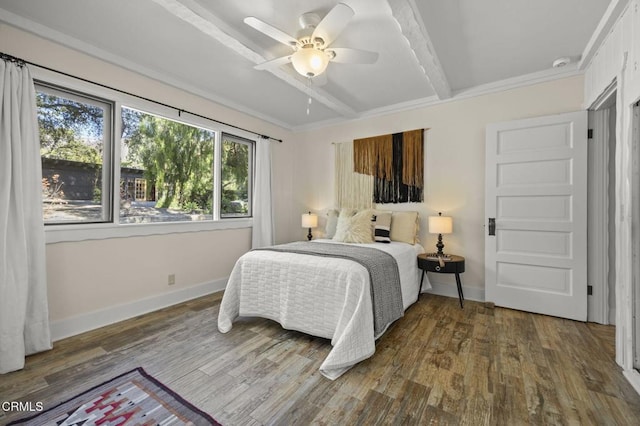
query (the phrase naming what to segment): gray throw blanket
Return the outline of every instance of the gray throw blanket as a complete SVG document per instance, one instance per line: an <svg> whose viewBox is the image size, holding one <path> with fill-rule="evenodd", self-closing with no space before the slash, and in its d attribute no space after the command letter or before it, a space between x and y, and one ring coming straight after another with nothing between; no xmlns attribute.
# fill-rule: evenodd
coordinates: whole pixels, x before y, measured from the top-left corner
<svg viewBox="0 0 640 426"><path fill-rule="evenodd" d="M379 337L391 323L402 317L404 313L399 273L397 263L393 256L383 251L368 247L329 243L295 242L273 246L260 248L254 250L264 250L286 252L347 259L357 262L366 268L369 274L374 320L374 330L375 338Z"/></svg>

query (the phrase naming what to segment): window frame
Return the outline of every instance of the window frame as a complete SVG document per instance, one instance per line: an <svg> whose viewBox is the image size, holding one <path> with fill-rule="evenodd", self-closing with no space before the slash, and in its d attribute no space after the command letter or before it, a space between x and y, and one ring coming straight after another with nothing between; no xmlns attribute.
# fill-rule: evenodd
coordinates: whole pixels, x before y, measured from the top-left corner
<svg viewBox="0 0 640 426"><path fill-rule="evenodd" d="M222 164L221 153L222 147L226 138L235 143L246 145L249 147L248 152L248 175L247 179L248 203L248 214L230 214L223 216L221 211L219 211L219 219L224 220L235 218L253 217L253 193L255 170L255 146L256 142L227 132L222 132L220 136L220 174L222 171ZM217 185L218 187L218 199L217 204L220 209L222 205L222 179L220 175L220 179Z"/></svg>
<svg viewBox="0 0 640 426"><path fill-rule="evenodd" d="M101 190L101 196L102 220L74 221L61 221L45 223L45 227L56 225L65 225L96 224L109 223L113 222L114 213L112 200L113 196L113 165L114 167L113 146L115 141L114 134L114 118L115 103L110 100L97 96L82 92L78 90L70 89L38 80L34 80L35 92L41 92L79 102L103 108L105 112L104 116L102 161L101 176L102 181Z"/></svg>
<svg viewBox="0 0 640 426"><path fill-rule="evenodd" d="M111 163L111 222L91 223L85 222L81 223L47 224L45 228L46 243L52 243L169 234L176 233L209 231L227 229L241 229L253 227L253 216L220 217L221 156L222 134L225 133L249 141L256 141L256 136L252 133L218 123L193 115L179 113L179 109L166 106L122 93L99 85L40 68L35 67L31 70L35 83L47 86L52 86L72 92L77 92L113 103L112 114ZM115 182L120 182L121 140L122 127L120 118L123 106L215 132L214 163L213 161L214 175L213 189L214 193L213 220L182 222L134 223L128 224L119 223L120 197L114 196ZM255 176L255 142L250 151L251 164L250 169L251 177ZM253 202L252 193L250 195L251 205ZM250 182L250 191L254 188Z"/></svg>
<svg viewBox="0 0 640 426"><path fill-rule="evenodd" d="M218 209L216 203L216 193L215 188L217 184L217 170L222 168L215 165L220 164L219 156L217 155L218 147L221 143L220 138L221 131L217 130L212 126L208 126L203 124L196 124L194 120L191 122L180 117L170 117L165 114L153 112L133 106L128 103L122 104L121 102L119 112L121 118L122 108L125 108L149 115L183 124L189 126L212 132L214 133L213 160L212 166L213 188L211 188L212 194L212 219L207 219L202 222L209 222L227 219L215 214ZM120 215L118 210L117 218L117 222L120 226L137 225L147 225L153 223L120 223ZM117 158L119 159L117 164L118 178L117 182L120 182L121 176L121 151ZM152 222L159 225L171 223L191 223L187 221L181 221L177 222ZM122 138L121 135L117 144L120 150L122 145ZM120 128L118 135L122 133ZM177 112L170 109L174 114ZM197 122L205 121L201 119Z"/></svg>

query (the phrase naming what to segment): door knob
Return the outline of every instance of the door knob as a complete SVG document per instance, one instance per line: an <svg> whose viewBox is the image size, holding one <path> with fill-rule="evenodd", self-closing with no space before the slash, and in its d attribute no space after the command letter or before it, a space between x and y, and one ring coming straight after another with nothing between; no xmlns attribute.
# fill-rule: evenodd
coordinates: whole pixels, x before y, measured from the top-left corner
<svg viewBox="0 0 640 426"><path fill-rule="evenodd" d="M495 236L495 231L496 227L495 218L489 218L488 221L488 235L493 236Z"/></svg>

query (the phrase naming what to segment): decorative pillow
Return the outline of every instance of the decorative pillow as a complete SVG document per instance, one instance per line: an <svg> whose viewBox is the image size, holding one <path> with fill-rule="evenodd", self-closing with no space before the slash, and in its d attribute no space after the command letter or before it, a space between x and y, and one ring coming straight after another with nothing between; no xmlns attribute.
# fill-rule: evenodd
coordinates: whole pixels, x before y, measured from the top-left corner
<svg viewBox="0 0 640 426"><path fill-rule="evenodd" d="M390 234L391 226L392 212L374 211L373 215L374 229L374 238L375 242L386 243L391 243Z"/></svg>
<svg viewBox="0 0 640 426"><path fill-rule="evenodd" d="M337 226L339 213L338 210L332 209L327 212L327 217L325 231L325 238L330 239L335 235Z"/></svg>
<svg viewBox="0 0 640 426"><path fill-rule="evenodd" d="M412 245L416 244L418 241L417 237L419 224L418 219L418 212L412 211L393 211L391 219L390 239L393 241L405 242Z"/></svg>
<svg viewBox="0 0 640 426"><path fill-rule="evenodd" d="M372 243L373 241L371 221L372 215L372 210L364 210L352 215L350 210L342 210L339 216L335 235L332 240L336 241L350 243Z"/></svg>

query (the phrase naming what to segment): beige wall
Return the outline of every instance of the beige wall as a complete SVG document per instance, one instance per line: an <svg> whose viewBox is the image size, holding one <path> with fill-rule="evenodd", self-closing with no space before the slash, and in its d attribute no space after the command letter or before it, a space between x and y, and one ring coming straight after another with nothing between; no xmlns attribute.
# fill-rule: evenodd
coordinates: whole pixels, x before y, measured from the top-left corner
<svg viewBox="0 0 640 426"><path fill-rule="evenodd" d="M418 210L422 216L420 238L427 251L435 250L436 237L426 232L426 217L440 211L454 218L454 233L444 237L445 251L467 257L466 272L462 278L464 286L478 290L470 292L470 296L484 297L484 220L485 128L488 123L580 110L583 98L583 80L581 76L564 79L412 110L348 123L306 132L299 135L294 190L295 198L294 205L300 212L308 208L318 211L333 207L333 149L331 143L347 141L357 138L420 128L429 128L426 135L425 182L425 203L391 206L394 209ZM436 282L451 283L453 277L439 276L431 279Z"/></svg>
<svg viewBox="0 0 640 426"><path fill-rule="evenodd" d="M251 228L237 230L225 230L174 234L51 244L47 245L47 264L50 311L50 317L53 321L69 318L79 314L93 312L170 292L186 287L228 277L235 262L251 245ZM167 282L169 274L176 274L176 284L170 287Z"/></svg>
<svg viewBox="0 0 640 426"><path fill-rule="evenodd" d="M51 321L66 320L125 304L209 282L227 278L237 258L250 248L251 228L150 236L47 244L47 271ZM285 143L273 145L276 228L276 241L281 242L290 240L292 173L292 136L288 131L245 114L223 107L191 94L48 41L0 23L0 51L23 59L207 116L235 125L283 139ZM176 274L176 284L168 287L167 274Z"/></svg>

